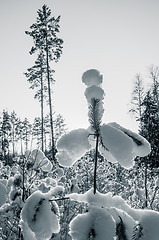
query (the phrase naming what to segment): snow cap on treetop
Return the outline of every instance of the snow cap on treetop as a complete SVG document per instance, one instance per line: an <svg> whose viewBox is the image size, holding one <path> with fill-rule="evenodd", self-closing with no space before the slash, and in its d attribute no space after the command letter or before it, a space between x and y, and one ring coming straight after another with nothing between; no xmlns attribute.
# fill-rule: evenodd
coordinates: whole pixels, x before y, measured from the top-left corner
<svg viewBox="0 0 159 240"><path fill-rule="evenodd" d="M103 75L97 70L95 69L92 69L85 71L82 76L82 82L86 84L88 86L92 86L94 85L98 86L102 83L103 79Z"/></svg>
<svg viewBox="0 0 159 240"><path fill-rule="evenodd" d="M87 87L85 91L85 95L87 99L88 102L90 102L92 98L102 100L104 99L104 90L101 88L97 86L93 85L94 86Z"/></svg>

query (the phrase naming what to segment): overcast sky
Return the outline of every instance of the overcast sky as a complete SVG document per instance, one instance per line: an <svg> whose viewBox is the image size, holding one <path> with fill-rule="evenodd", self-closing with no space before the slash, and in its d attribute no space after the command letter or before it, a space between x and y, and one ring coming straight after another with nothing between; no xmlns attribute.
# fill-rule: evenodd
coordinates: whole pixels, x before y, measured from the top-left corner
<svg viewBox="0 0 159 240"><path fill-rule="evenodd" d="M143 73L145 77L151 64L159 65L159 0L49 0L45 1L41 0L0 0L0 97L0 111L7 109L10 111L14 110L22 120L26 117L31 121L36 117L40 116L40 105L38 101L33 99L35 92L29 89L29 84L23 74L30 67L34 64L35 56L30 56L29 53L33 43L32 39L24 33L36 21L37 13L37 9L41 8L43 4L47 4L51 9L53 16L61 15L61 32L59 36L64 39L64 45L63 54L59 62L54 65L56 82L54 86L53 100L54 110L58 113L62 114L69 129L73 129L81 127L88 127L87 112L87 102L84 96L85 85L81 82L81 77L84 71L93 68L97 68L103 74L104 78L103 88L106 94L104 103L105 109L103 122L115 121L124 126L134 130L136 126L135 121L128 113L134 78L137 73Z"/></svg>

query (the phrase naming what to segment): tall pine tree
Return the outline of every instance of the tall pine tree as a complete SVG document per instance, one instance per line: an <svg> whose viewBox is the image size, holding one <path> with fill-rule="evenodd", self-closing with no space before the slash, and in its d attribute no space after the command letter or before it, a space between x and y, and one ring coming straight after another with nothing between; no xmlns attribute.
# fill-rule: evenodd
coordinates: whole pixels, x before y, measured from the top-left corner
<svg viewBox="0 0 159 240"><path fill-rule="evenodd" d="M42 51L44 52L45 58L46 74L48 89L49 106L50 116L50 121L52 141L51 152L52 150L52 157L54 161L56 152L55 145L54 133L53 122L52 100L51 91L51 74L53 70L51 70L50 63L51 61L58 62L61 56L62 52L62 47L63 41L61 38L57 37L57 33L59 33L59 28L60 16L56 17L58 18L51 17L51 11L47 5L43 5L42 8L37 11L38 16L35 23L30 27L31 31L26 31L26 34L31 36L32 37L34 41L34 45L29 53L32 54L38 51L38 55Z"/></svg>

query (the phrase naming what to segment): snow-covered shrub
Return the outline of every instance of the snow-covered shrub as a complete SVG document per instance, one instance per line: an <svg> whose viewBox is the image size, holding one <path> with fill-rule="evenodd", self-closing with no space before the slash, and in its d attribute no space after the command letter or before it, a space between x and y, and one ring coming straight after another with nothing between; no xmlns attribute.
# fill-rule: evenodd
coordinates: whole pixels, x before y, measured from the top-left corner
<svg viewBox="0 0 159 240"><path fill-rule="evenodd" d="M88 104L88 119L90 124L87 129L80 128L69 132L63 135L57 142L57 159L59 164L53 165L42 151L38 149L31 151L26 151L25 156L17 162L14 167L5 169L5 173L1 178L2 192L6 190L5 199L2 199L2 206L0 209L0 215L5 216L5 221L7 224L5 231L3 222L1 232L9 239L20 239L23 233L24 240L30 239L35 240L49 239L71 240L110 240L121 239L127 240L158 239L158 220L159 214L155 211L135 209L140 203L145 201L144 195L142 171L135 169L136 156L145 157L150 151L150 144L141 136L123 127L116 123L102 123L102 118L104 111L104 105L103 101L105 93L101 86L103 77L98 70L92 69L85 72L82 77L82 80L87 86L85 93ZM157 206L156 202L159 198L157 193L158 189L158 179L155 183L154 179L149 183L148 188L151 197L149 202L151 208ZM136 201L132 208L129 204ZM136 178L140 173L140 180ZM154 191L150 192L151 187Z"/></svg>
<svg viewBox="0 0 159 240"><path fill-rule="evenodd" d="M72 193L68 195L71 200L88 204L88 213L79 214L70 222L70 234L74 240L79 240L96 239L101 240L118 238L131 240L133 235L133 230L135 226L135 223L138 219L138 214L137 210L133 209L119 196L112 196L111 192L103 194L97 191L97 164L99 153L109 161L112 163L118 163L123 167L130 170L134 165L134 160L136 156L145 156L149 154L151 150L150 145L144 138L133 132L120 126L119 124L115 123L102 124L102 118L104 110L103 105L104 92L101 86L103 78L99 71L92 69L85 72L82 77L82 80L87 86L85 93L89 108L88 115L90 125L86 130L82 129L83 132L88 133L83 137L81 139L81 130L75 130L61 137L58 141L57 146L58 152L57 159L62 166L72 166L84 153L90 149L95 148L94 157L94 174L93 178L94 184L92 189L83 194L79 194L78 191L71 191ZM73 180L72 186L76 185L77 181Z"/></svg>
<svg viewBox="0 0 159 240"><path fill-rule="evenodd" d="M27 199L24 206L21 214L22 218L21 227L22 225L22 230L24 234L24 239L28 240L28 236L34 236L35 239L40 240L46 240L51 238L53 232L54 233L58 233L59 231L59 222L58 218L59 212L57 204L54 202L49 202L51 195L46 193L46 194L39 192L41 191L36 191L28 198Z"/></svg>

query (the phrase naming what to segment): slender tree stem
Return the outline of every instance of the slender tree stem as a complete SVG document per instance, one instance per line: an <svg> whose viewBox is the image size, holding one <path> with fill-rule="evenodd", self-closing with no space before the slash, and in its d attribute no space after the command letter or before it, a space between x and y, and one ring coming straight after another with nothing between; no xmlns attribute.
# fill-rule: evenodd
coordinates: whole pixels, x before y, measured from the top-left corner
<svg viewBox="0 0 159 240"><path fill-rule="evenodd" d="M23 155L23 166L22 164L23 170L22 168L23 172L23 177L22 175L23 179L23 184L22 182L23 185L22 198L23 203L25 200L25 188L24 184L25 178L25 160Z"/></svg>
<svg viewBox="0 0 159 240"><path fill-rule="evenodd" d="M43 100L44 102L43 97L43 93L44 95L43 91L43 87L44 89L43 84L43 79L42 64L42 57L40 54L40 64L41 70L40 74L41 88L41 148L43 152L44 150L44 118L43 105L44 103Z"/></svg>
<svg viewBox="0 0 159 240"><path fill-rule="evenodd" d="M147 173L147 163L146 161L145 170L145 179L144 183L145 187L145 205L146 209L148 205L148 195L147 182L147 176L148 178Z"/></svg>
<svg viewBox="0 0 159 240"><path fill-rule="evenodd" d="M52 109L51 93L50 80L49 65L49 52L48 47L47 34L46 36L46 56L47 72L48 87L49 103L50 113L50 117L51 133L51 141L52 145L51 147L52 157L52 161L55 162L55 149L54 134L53 124ZM46 31L47 33L47 28Z"/></svg>
<svg viewBox="0 0 159 240"><path fill-rule="evenodd" d="M97 166L98 154L98 150L99 138L99 134L97 134L96 137L96 142L95 155L95 159L94 174L94 194L96 193L97 185L96 187L96 182L97 170Z"/></svg>
<svg viewBox="0 0 159 240"><path fill-rule="evenodd" d="M153 206L152 205L155 199L157 192L159 188L157 185L155 188L155 190L150 204L151 209L153 209Z"/></svg>

